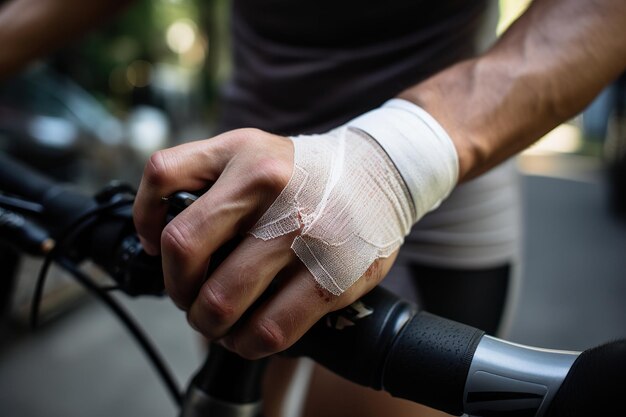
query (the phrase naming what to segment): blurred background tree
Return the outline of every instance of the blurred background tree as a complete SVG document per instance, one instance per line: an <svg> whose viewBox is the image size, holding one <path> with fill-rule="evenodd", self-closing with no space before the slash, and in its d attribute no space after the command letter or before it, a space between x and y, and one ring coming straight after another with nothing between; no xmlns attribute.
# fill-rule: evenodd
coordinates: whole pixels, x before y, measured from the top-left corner
<svg viewBox="0 0 626 417"><path fill-rule="evenodd" d="M133 183L139 180L144 161L151 152L177 143L212 136L217 90L230 71L228 31L228 0L136 0L122 13L103 26L37 62L21 73L0 85L0 149L10 153L53 175L63 170L58 177L99 184L106 178L120 178ZM91 175L101 180L84 180Z"/></svg>
<svg viewBox="0 0 626 417"><path fill-rule="evenodd" d="M227 64L220 62L225 54L221 53L219 38L226 35L225 25L227 0L202 1L194 0L138 0L132 4L128 10L102 29L95 31L79 42L64 49L53 57L51 64L54 68L70 77L104 103L118 115L126 115L133 106L146 105L162 109L173 124L174 132L183 129L188 125L206 121L207 112L214 102L220 75Z"/></svg>

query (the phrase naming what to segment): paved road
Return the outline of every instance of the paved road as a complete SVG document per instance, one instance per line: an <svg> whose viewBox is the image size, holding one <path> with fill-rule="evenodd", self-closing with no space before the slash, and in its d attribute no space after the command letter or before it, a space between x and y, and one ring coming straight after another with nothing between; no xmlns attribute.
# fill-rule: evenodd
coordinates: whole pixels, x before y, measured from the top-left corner
<svg viewBox="0 0 626 417"><path fill-rule="evenodd" d="M626 221L620 221L611 215L607 207L607 191L602 183L592 183L531 176L524 180L526 229L524 278L521 303L515 319L511 335L512 340L548 347L570 349L582 349L619 337L626 337Z"/></svg>

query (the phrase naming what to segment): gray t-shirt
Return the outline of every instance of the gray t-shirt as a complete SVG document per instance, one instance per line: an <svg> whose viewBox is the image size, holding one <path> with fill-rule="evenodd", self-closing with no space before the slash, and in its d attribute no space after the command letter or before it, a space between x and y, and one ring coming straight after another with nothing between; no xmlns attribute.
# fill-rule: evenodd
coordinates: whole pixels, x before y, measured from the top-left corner
<svg viewBox="0 0 626 417"><path fill-rule="evenodd" d="M401 91L449 65L476 53L476 38L480 32L487 9L487 1L448 0L430 1L408 0L234 0L232 4L231 21L234 72L222 93L221 130L243 127L255 127L283 135L324 132L378 106Z"/></svg>

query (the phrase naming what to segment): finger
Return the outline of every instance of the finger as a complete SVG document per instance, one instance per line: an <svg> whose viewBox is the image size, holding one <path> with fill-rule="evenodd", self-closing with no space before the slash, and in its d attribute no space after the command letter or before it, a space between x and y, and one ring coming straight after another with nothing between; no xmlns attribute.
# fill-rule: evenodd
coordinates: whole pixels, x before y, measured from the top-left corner
<svg viewBox="0 0 626 417"><path fill-rule="evenodd" d="M193 301L198 290L206 278L205 274L211 255L219 248L235 237L242 228L241 223L248 216L251 206L254 206L254 195L243 193L242 188L236 184L237 178L231 178L231 175L223 174L214 185L195 202L169 222L164 228L160 239L165 287L169 295L180 308L188 309Z"/></svg>
<svg viewBox="0 0 626 417"><path fill-rule="evenodd" d="M263 241L248 234L232 253L228 256L202 285L188 313L188 320L194 328L210 339L215 339L221 337L231 328L266 289L275 278L277 274L295 259L295 254L289 248L294 236L288 235L267 241Z"/></svg>
<svg viewBox="0 0 626 417"><path fill-rule="evenodd" d="M217 179L231 156L225 138L219 136L211 139L189 143L154 153L146 164L133 209L133 215L137 231L144 246L149 253L155 255L159 253L159 238L164 225L167 206L161 198L168 196L177 191L185 190L192 191L201 189Z"/></svg>
<svg viewBox="0 0 626 417"><path fill-rule="evenodd" d="M248 318L234 328L227 336L222 339L222 343L229 349L248 359L255 359L281 351L289 347L325 314L333 308L337 298L319 286L307 270L302 267L291 276L271 298L264 303Z"/></svg>
<svg viewBox="0 0 626 417"><path fill-rule="evenodd" d="M282 351L290 347L327 313L344 307L354 302L377 285L388 270L385 264L381 264L380 259L375 261L362 277L340 296L335 296L320 286L301 263L297 272L292 275L278 292L255 311L249 319L239 325L221 341L229 349L248 359L255 359Z"/></svg>

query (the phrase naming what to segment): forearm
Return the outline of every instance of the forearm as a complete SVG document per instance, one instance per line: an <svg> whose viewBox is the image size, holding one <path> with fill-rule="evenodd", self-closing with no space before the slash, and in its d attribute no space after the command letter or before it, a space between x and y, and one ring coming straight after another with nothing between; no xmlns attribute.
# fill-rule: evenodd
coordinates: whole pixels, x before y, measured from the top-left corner
<svg viewBox="0 0 626 417"><path fill-rule="evenodd" d="M73 0L14 0L4 5L0 10L0 77L0 81L21 68L31 60L48 53L74 37L87 31L95 25L105 20L131 1L129 0L95 0L91 1Z"/></svg>
<svg viewBox="0 0 626 417"><path fill-rule="evenodd" d="M399 97L415 102L435 117L450 135L457 149L460 165L459 182L476 176L526 147L557 125L579 112L603 87L620 74L626 67L626 2L610 0L589 1L583 0L536 0L527 11L504 35L490 51L478 58L460 63L403 92Z"/></svg>

